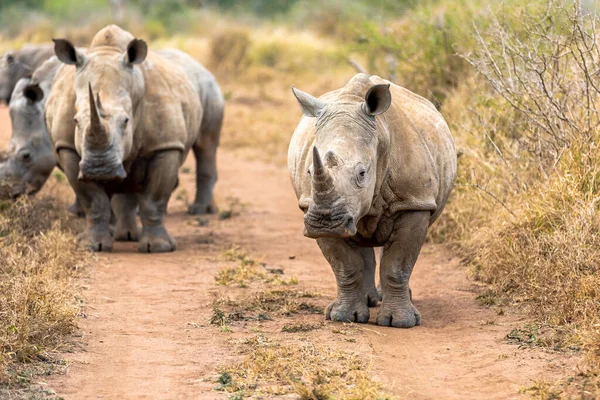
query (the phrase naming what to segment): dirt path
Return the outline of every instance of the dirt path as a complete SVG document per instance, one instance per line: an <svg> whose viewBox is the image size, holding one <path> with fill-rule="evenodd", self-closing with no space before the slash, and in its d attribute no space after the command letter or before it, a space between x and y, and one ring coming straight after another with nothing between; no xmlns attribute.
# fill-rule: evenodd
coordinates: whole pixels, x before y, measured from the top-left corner
<svg viewBox="0 0 600 400"><path fill-rule="evenodd" d="M176 253L153 255L138 254L133 243L117 243L113 254L102 255L86 284L86 318L80 321L86 350L66 355L71 365L65 374L51 377L46 382L66 399L114 398L227 398L227 394L214 391L217 368L240 357L230 340L249 333L248 326L236 326L233 333L227 334L208 324L212 311L211 303L216 296L245 291L215 286L214 276L222 264L217 257L224 248L237 244L256 256L264 255L266 265L284 268L286 275L297 275L300 287L324 293L323 305L335 297L335 284L333 274L313 241L302 237L302 219L285 169L237 159L223 150L219 157L220 178L216 194L222 206L228 197L238 199L246 205L233 218L221 220L215 216L209 218L207 226L200 226L196 218L184 214L185 202L172 198L166 223L179 244ZM440 248L425 247L412 277L414 300L423 317L422 326L407 330L377 327L373 322L378 310L371 309L371 321L353 343L336 341L331 331L337 324L329 322L323 328L307 334L311 339L355 351L374 360L373 375L383 383L386 390L403 398L462 399L469 398L503 399L520 397L518 390L543 377L550 378L559 374L569 361L564 356L533 350L521 350L504 342L505 334L522 323L509 309L501 316L476 302L475 286L467 280L465 271ZM181 174L180 198L182 189L191 196L194 186L193 173ZM261 323L264 330L279 333L283 323L293 321L294 317ZM0 135L5 138L6 111L1 109ZM323 321L321 314L300 317L315 322ZM193 169L190 157L186 164Z"/></svg>

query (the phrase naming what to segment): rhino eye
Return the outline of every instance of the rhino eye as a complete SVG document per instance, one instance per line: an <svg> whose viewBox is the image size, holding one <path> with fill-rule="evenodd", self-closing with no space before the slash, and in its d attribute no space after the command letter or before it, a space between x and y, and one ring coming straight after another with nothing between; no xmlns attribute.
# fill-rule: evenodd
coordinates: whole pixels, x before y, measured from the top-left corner
<svg viewBox="0 0 600 400"><path fill-rule="evenodd" d="M26 151L24 152L22 152L20 156L22 161L25 162L30 162L32 157L31 156L30 152Z"/></svg>
<svg viewBox="0 0 600 400"><path fill-rule="evenodd" d="M123 126L124 128L128 125L129 119L130 118L126 117L125 118L123 122Z"/></svg>
<svg viewBox="0 0 600 400"><path fill-rule="evenodd" d="M356 177L356 182L359 187L363 187L362 186L364 183L366 176L366 170L364 167L360 167L358 171Z"/></svg>

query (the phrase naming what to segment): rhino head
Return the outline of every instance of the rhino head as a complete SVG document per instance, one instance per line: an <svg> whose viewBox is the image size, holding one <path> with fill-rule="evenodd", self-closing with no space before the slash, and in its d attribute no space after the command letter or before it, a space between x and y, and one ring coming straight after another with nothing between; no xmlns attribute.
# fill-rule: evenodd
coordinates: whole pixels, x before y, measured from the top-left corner
<svg viewBox="0 0 600 400"><path fill-rule="evenodd" d="M33 194L41 189L55 166L56 162L51 142L47 133L44 118L44 91L36 84L32 84L29 78L22 78L16 85L9 107L12 129L12 134L8 150L0 164L0 181L5 182L8 188L4 194L14 198L24 194Z"/></svg>
<svg viewBox="0 0 600 400"><path fill-rule="evenodd" d="M14 53L9 52L4 55L0 61L0 101L9 104L11 99L12 94L18 81L24 77L30 76L32 72L31 68L20 61Z"/></svg>
<svg viewBox="0 0 600 400"><path fill-rule="evenodd" d="M134 66L144 61L147 54L147 45L143 40L132 39L124 53L114 47L107 47L85 55L74 47L68 40L54 39L55 52L60 61L76 67L74 89L76 100L74 121L76 125L75 144L81 157L79 179L83 181L120 181L126 178L127 174L123 163L132 151L134 134L138 118L138 113L145 90L144 80L141 71Z"/></svg>
<svg viewBox="0 0 600 400"><path fill-rule="evenodd" d="M357 234L357 223L369 212L377 185L378 158L382 145L379 139L376 116L385 112L391 104L391 95L388 84L371 86L363 101L346 102L338 101L327 103L299 90L292 88L305 116L315 118L316 138L312 153L312 164L308 169L307 173L311 183L311 197L300 199L299 206L304 212L305 236L312 238L330 237L339 238L348 238Z"/></svg>

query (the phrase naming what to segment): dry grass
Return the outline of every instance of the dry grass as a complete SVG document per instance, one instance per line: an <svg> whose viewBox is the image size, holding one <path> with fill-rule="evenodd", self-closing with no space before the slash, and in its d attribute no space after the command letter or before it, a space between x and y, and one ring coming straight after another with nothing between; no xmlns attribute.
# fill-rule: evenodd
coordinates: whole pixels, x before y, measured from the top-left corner
<svg viewBox="0 0 600 400"><path fill-rule="evenodd" d="M0 208L0 308L0 384L13 388L28 383L29 371L39 362L53 363L53 353L68 348L77 329L77 316L80 311L81 299L78 292L77 277L80 271L90 264L91 255L78 248L70 227L70 219L66 214L66 206L46 198L31 201L23 198L16 203L1 203Z"/></svg>
<svg viewBox="0 0 600 400"><path fill-rule="evenodd" d="M281 396L294 394L301 399L382 399L389 398L382 390L380 384L370 377L371 363L367 360L363 360L355 353L340 350L306 341L300 343L286 344L259 335L243 342L241 346L244 358L241 362L222 368L219 389L242 396Z"/></svg>

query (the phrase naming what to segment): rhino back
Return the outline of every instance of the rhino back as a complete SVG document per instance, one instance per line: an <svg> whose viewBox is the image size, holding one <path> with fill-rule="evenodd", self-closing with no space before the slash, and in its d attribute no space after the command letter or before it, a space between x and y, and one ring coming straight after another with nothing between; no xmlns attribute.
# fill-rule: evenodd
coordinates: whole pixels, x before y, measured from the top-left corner
<svg viewBox="0 0 600 400"><path fill-rule="evenodd" d="M203 112L201 104L193 83L177 65L159 54L150 51L145 62L140 65L145 80L145 92L141 120L134 137L140 144L140 155L145 156L156 151L168 149L177 149L182 151L182 163L190 148L198 137Z"/></svg>
<svg viewBox="0 0 600 400"><path fill-rule="evenodd" d="M30 46L22 48L16 55L18 61L28 66L33 70L34 70L44 63L45 61L54 55L54 51L52 46L48 45L42 45L38 46Z"/></svg>
<svg viewBox="0 0 600 400"><path fill-rule="evenodd" d="M156 52L177 66L190 80L194 88L198 95L203 111L200 134L218 135L223 118L224 106L224 99L220 88L213 74L209 71L200 63L189 55L177 49L167 49ZM219 137L207 138L214 142L218 143Z"/></svg>

